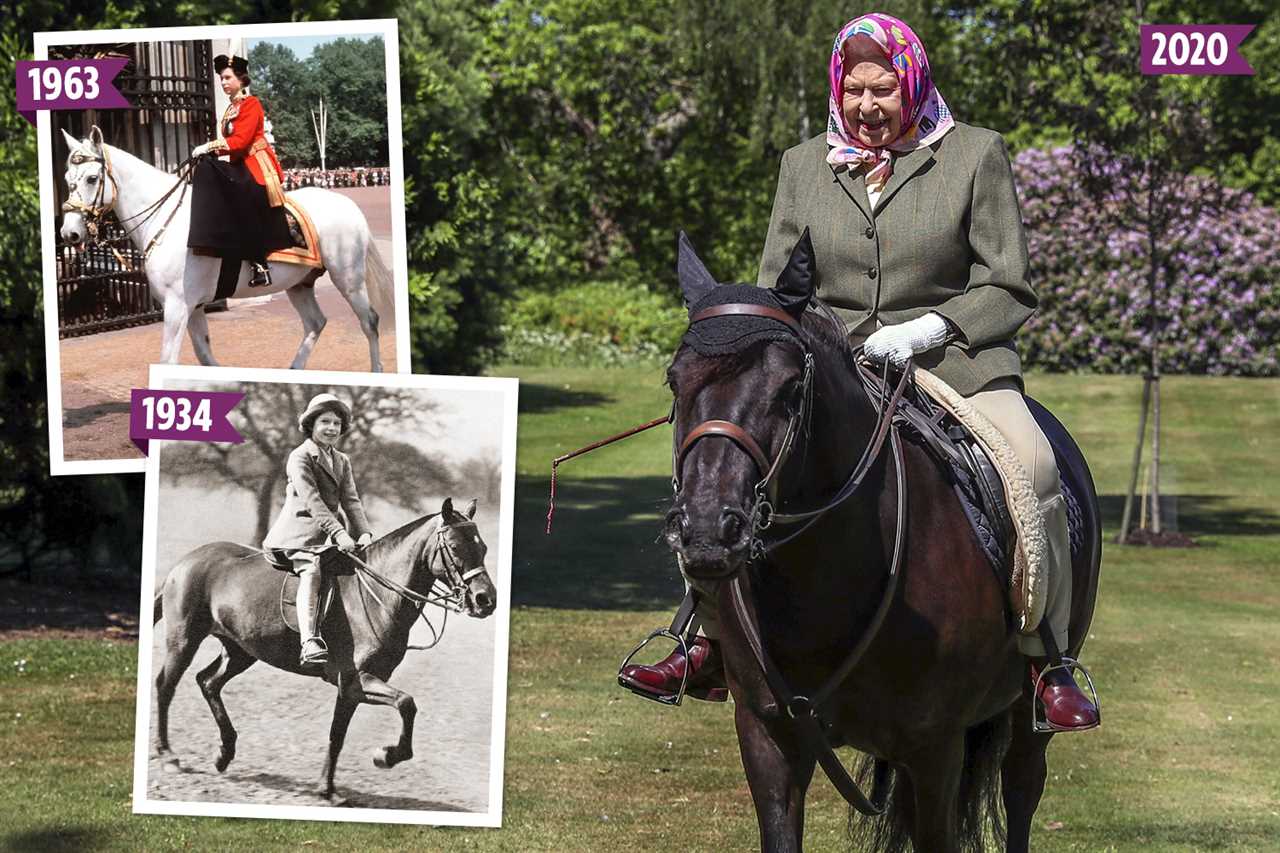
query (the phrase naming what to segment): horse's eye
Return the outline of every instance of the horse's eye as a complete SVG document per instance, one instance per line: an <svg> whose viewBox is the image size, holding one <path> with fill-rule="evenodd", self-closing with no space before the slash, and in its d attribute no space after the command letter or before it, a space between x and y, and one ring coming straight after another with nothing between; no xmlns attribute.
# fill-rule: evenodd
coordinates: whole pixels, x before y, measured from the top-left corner
<svg viewBox="0 0 1280 853"><path fill-rule="evenodd" d="M97 182L98 178L95 174L87 178L87 183L93 184Z"/></svg>

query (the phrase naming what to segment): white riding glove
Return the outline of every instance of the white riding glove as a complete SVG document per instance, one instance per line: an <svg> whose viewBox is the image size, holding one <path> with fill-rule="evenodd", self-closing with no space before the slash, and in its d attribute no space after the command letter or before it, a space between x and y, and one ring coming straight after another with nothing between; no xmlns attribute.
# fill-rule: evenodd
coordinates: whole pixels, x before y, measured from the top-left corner
<svg viewBox="0 0 1280 853"><path fill-rule="evenodd" d="M338 531L334 536L334 540L337 547L341 550L348 553L355 551L357 546L355 542L346 531Z"/></svg>
<svg viewBox="0 0 1280 853"><path fill-rule="evenodd" d="M361 535L357 541L357 545L362 548L370 544L373 538L372 533L366 532Z"/></svg>
<svg viewBox="0 0 1280 853"><path fill-rule="evenodd" d="M213 141L196 146L192 151L191 156L193 159L208 153L210 152L215 144Z"/></svg>
<svg viewBox="0 0 1280 853"><path fill-rule="evenodd" d="M870 335L864 343L864 352L868 357L878 361L887 360L896 367L901 367L910 359L916 355L934 348L946 342L949 332L947 321L939 314L931 312L922 317L902 323L882 327Z"/></svg>

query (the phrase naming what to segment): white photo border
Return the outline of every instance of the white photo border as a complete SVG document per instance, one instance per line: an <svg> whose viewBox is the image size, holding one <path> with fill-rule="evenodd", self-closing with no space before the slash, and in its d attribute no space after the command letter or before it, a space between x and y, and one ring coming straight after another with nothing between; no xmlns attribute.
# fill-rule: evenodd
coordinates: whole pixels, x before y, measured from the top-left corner
<svg viewBox="0 0 1280 853"><path fill-rule="evenodd" d="M146 462L142 570L139 629L132 810L137 814L158 814L485 827L501 827L511 604L511 586L515 496L518 380L513 378L469 377L427 374L389 374L153 364L150 368L149 387L162 389L168 380L193 380L212 383L236 382L370 386L445 391L497 391L503 395L503 419L499 524L500 539L495 581L499 595L495 618L488 809L482 813L317 806L258 805L148 799L154 627L151 618L156 571L157 525L161 450L169 442L152 440Z"/></svg>
<svg viewBox="0 0 1280 853"><path fill-rule="evenodd" d="M47 60L50 46L129 42L177 41L232 37L251 38L366 34L384 36L388 118L388 148L392 213L393 275L396 318L396 373L411 373L411 354L408 292L407 235L405 216L403 149L397 18L330 21L46 32L34 33L34 59ZM61 365L59 344L54 201L54 175L47 164L52 162L53 131L49 110L37 111L38 182L40 197L40 216L50 470L52 475L139 473L146 471L145 459L118 459L67 461L64 457Z"/></svg>

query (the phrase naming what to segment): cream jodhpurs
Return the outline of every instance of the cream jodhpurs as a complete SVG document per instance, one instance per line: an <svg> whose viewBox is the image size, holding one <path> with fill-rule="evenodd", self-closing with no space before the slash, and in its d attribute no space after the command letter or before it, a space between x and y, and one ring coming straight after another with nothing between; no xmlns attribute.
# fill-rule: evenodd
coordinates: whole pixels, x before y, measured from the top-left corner
<svg viewBox="0 0 1280 853"><path fill-rule="evenodd" d="M1044 617L1052 630L1059 649L1063 651L1067 648L1071 598L1071 567L1066 507L1051 446L1032 416L1015 381L1009 378L996 379L966 399L1000 431L1031 477L1044 519L1048 545L1047 564L1043 568L1047 573L1047 598ZM686 587L692 586L699 594L697 617L701 622L700 633L712 639L718 637L718 617L716 611L716 582L691 581L686 575ZM1019 652L1030 657L1042 657L1045 653L1040 637L1017 635Z"/></svg>

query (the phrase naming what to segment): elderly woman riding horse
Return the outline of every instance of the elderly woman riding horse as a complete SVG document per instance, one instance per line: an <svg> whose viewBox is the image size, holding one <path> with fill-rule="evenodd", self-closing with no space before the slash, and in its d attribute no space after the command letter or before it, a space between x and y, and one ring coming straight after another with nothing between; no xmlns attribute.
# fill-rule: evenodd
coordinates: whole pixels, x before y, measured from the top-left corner
<svg viewBox="0 0 1280 853"><path fill-rule="evenodd" d="M1021 366L1012 338L1037 306L1028 278L1027 246L1006 146L999 133L955 121L933 81L923 44L905 23L888 15L871 14L850 21L839 32L829 64L829 112L826 132L785 152L757 283L766 288L778 279L804 229L812 231L816 286L869 357L901 366L910 359L950 384L1000 431L1032 479L1049 541L1046 618L1058 649L1067 649L1072 590L1067 515L1053 450L1023 401ZM654 666L628 665L619 674L620 681L635 692L668 701L686 684L691 696L716 700L726 698L717 647L717 584L686 577L694 589L703 633L690 644L688 658L679 650ZM1017 638L1049 726L1058 731L1080 731L1098 725L1098 711L1065 669L1045 670L1049 655L1039 636L1020 634Z"/></svg>

